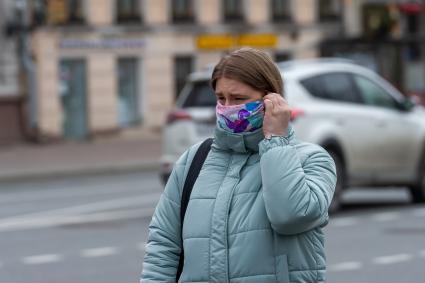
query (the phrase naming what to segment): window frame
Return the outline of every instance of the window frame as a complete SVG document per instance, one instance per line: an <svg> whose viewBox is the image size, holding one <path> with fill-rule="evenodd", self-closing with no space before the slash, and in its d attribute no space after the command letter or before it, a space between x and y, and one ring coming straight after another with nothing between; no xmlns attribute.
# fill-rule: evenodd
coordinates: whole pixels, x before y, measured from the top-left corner
<svg viewBox="0 0 425 283"><path fill-rule="evenodd" d="M82 0L66 0L67 10L67 17L66 24L72 24L70 25L77 24L85 24L86 22L86 10L87 12L86 5L86 1ZM81 13L80 18L76 13L75 14L71 8L72 1L78 1L81 11Z"/></svg>
<svg viewBox="0 0 425 283"><path fill-rule="evenodd" d="M196 4L194 0L171 0L170 6L171 22L175 24L195 23L195 20L196 9L195 4ZM186 13L182 13L181 15L176 13L177 9L175 9L176 5L177 5L176 1L185 1L185 3L189 3L188 4L186 8Z"/></svg>
<svg viewBox="0 0 425 283"><path fill-rule="evenodd" d="M338 0L328 0L336 3L338 3L339 7L339 11L336 12L338 13L328 14L323 14L324 11L323 11L321 3L323 1L329 1L327 0L319 0L317 4L317 13L319 22L330 22L341 21L342 17L343 17L342 12L343 14L343 6L342 1ZM330 3L333 4L335 3Z"/></svg>
<svg viewBox="0 0 425 283"><path fill-rule="evenodd" d="M286 13L284 14L280 14L274 13L278 10L275 8L276 1L283 1L281 0L270 0L270 6L269 4L270 10L270 18L273 23L291 22L292 20L292 1L290 0L285 0L288 4L288 8Z"/></svg>
<svg viewBox="0 0 425 283"><path fill-rule="evenodd" d="M142 16L141 7L142 5L140 0L123 0L125 1L133 1L132 5L134 9L131 9L132 13L127 14L129 15L124 15L120 13L122 8L118 8L120 7L120 3L123 4L122 0L115 0L115 22L118 24L138 24L142 22Z"/></svg>
<svg viewBox="0 0 425 283"><path fill-rule="evenodd" d="M241 23L245 21L245 15L244 11L245 11L244 1L242 0L222 0L221 3L222 17L223 15L223 22L228 23ZM229 14L226 8L226 4L230 3L230 1L236 1L238 5L242 8L236 11L240 11L238 13L230 14L232 13Z"/></svg>

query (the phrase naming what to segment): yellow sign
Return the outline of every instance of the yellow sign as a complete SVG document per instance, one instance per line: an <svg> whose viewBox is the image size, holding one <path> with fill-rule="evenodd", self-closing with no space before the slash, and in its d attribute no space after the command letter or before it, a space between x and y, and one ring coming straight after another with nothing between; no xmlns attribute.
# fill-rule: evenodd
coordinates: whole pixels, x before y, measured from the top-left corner
<svg viewBox="0 0 425 283"><path fill-rule="evenodd" d="M234 43L235 39L232 36L228 35L202 35L197 38L197 47L200 49L228 49L234 46L236 44Z"/></svg>
<svg viewBox="0 0 425 283"><path fill-rule="evenodd" d="M260 48L273 48L277 46L278 41L278 37L273 34L245 34L239 35L217 34L213 34L211 35L201 35L197 37L196 42L198 49L229 49L242 46L248 46Z"/></svg>
<svg viewBox="0 0 425 283"><path fill-rule="evenodd" d="M277 45L278 39L276 35L272 34L244 34L239 36L238 41L238 45L241 46L249 46L254 47L265 48L276 47Z"/></svg>
<svg viewBox="0 0 425 283"><path fill-rule="evenodd" d="M66 0L49 0L47 1L48 15L48 23L53 24L60 24L66 22L67 20L68 9Z"/></svg>

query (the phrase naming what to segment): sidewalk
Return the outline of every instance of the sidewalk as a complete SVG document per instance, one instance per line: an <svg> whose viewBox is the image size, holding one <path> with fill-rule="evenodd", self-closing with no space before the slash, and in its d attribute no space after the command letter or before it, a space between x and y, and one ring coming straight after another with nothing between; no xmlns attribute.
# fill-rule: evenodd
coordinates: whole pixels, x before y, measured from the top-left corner
<svg viewBox="0 0 425 283"><path fill-rule="evenodd" d="M156 133L151 135L138 136L135 134L128 136L122 135L117 137L97 139L93 141L81 142L64 142L53 144L23 144L0 147L0 181L69 176L89 174L100 174L124 172L131 171L158 170L161 147L160 134Z"/></svg>

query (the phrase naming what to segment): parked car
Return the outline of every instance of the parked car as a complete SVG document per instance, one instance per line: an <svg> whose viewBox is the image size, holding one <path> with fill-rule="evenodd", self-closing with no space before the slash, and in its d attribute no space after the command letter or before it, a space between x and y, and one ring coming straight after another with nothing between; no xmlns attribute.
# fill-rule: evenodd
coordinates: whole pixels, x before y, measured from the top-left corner
<svg viewBox="0 0 425 283"><path fill-rule="evenodd" d="M404 96L380 76L370 70L343 59L314 59L292 61L278 64L284 79L284 94L292 110L291 121L297 138L304 141L319 144L329 152L337 164L338 182L330 211L336 211L340 205L342 191L353 186L408 186L413 202L425 202L425 109ZM166 181L178 157L191 145L213 135L215 124L215 96L208 83L212 70L211 68L191 74L176 104L176 108L169 113L164 133L161 177Z"/></svg>

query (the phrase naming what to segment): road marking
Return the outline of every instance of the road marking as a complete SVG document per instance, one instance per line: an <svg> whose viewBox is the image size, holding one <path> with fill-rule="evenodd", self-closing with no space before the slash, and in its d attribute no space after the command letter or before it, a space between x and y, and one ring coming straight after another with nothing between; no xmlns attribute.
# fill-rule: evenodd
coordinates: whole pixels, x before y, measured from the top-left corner
<svg viewBox="0 0 425 283"><path fill-rule="evenodd" d="M105 221L126 219L146 217L152 216L155 205L160 197L160 193L154 193L136 197L132 197L98 202L61 209L47 211L0 219L0 232L51 227L67 224L86 223ZM120 208L127 208L123 211L116 211ZM136 209L129 209L129 207L136 207ZM93 213L89 215L84 215L84 213ZM104 210L116 210L107 212ZM102 212L94 213L98 211Z"/></svg>
<svg viewBox="0 0 425 283"><path fill-rule="evenodd" d="M32 265L50 263L57 262L62 260L62 256L57 254L43 254L45 255L41 255L31 256L23 258L23 262L26 264Z"/></svg>
<svg viewBox="0 0 425 283"><path fill-rule="evenodd" d="M76 224L93 223L126 219L133 219L151 217L154 211L154 207L150 207L148 208L134 209L130 210L118 211L105 212L86 215L54 216L32 219L32 218L0 223L0 232L11 231L17 231L21 230L45 228L66 225Z"/></svg>
<svg viewBox="0 0 425 283"><path fill-rule="evenodd" d="M364 265L360 262L353 261L351 262L344 262L337 264L332 265L328 268L330 272L331 271L336 272L344 271L357 270L362 268L363 266Z"/></svg>
<svg viewBox="0 0 425 283"><path fill-rule="evenodd" d="M145 194L141 196L135 196L118 199L114 199L105 201L96 202L64 208L56 209L45 211L4 218L0 220L0 224L11 221L24 219L31 218L31 219L51 216L64 215L80 214L85 213L90 213L103 210L114 209L125 207L133 206L140 207L144 205L156 204L161 194L162 193L156 192L149 194Z"/></svg>
<svg viewBox="0 0 425 283"><path fill-rule="evenodd" d="M344 227L356 225L358 222L357 218L351 217L345 217L343 218L337 218L333 220L331 220L330 225L334 227Z"/></svg>
<svg viewBox="0 0 425 283"><path fill-rule="evenodd" d="M398 254L394 255L378 257L373 259L373 263L383 265L396 263L408 261L412 259L413 257L412 255L408 254Z"/></svg>
<svg viewBox="0 0 425 283"><path fill-rule="evenodd" d="M82 251L81 254L82 257L90 258L95 257L100 257L113 255L118 253L118 249L115 247L100 247L102 248L87 249Z"/></svg>
<svg viewBox="0 0 425 283"><path fill-rule="evenodd" d="M385 212L387 213L379 213L372 216L372 219L375 221L381 222L392 221L397 219L401 216L400 215L399 213L389 212Z"/></svg>
<svg viewBox="0 0 425 283"><path fill-rule="evenodd" d="M140 188L127 188L124 183L121 182L116 184L117 188L119 186L126 189L125 191L117 191L115 188L111 189L107 188L106 190L104 184L98 185L84 185L86 190L82 191L78 191L82 187L67 187L62 190L58 189L53 190L39 191L35 193L28 191L4 195L0 200L0 204L9 204L31 202L51 200L60 199L64 199L74 197L78 197L101 196L116 195L126 193L131 193L135 192L140 191Z"/></svg>

